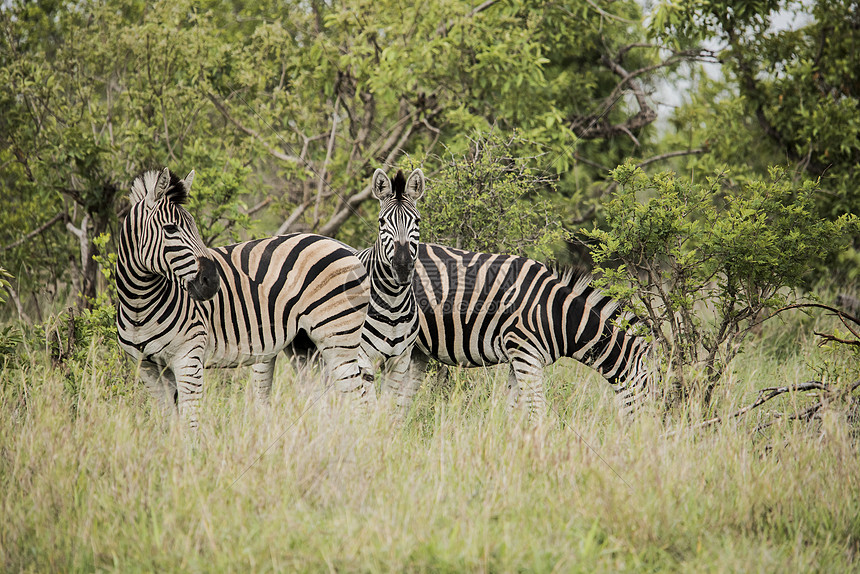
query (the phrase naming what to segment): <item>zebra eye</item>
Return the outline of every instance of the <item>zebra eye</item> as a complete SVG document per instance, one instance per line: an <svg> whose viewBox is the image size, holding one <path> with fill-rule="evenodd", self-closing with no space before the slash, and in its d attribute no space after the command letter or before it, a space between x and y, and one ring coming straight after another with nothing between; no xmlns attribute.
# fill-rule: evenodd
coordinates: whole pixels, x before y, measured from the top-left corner
<svg viewBox="0 0 860 574"><path fill-rule="evenodd" d="M163 226L163 230L167 233L170 234L178 233L179 229L176 225L172 224L167 224Z"/></svg>

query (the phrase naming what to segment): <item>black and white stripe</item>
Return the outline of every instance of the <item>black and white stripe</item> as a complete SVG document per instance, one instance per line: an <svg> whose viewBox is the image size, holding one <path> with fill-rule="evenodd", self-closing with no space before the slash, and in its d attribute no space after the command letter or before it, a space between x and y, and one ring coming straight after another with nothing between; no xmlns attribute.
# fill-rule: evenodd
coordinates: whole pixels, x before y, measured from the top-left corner
<svg viewBox="0 0 860 574"><path fill-rule="evenodd" d="M203 245L192 216L181 205L188 198L194 171L182 181L165 170L147 172L134 181L131 193L132 207L121 228L117 269L118 307L117 319L119 342L140 364L141 377L149 390L165 405L177 402L180 416L193 428L198 425L198 403L202 388L202 368L252 365L252 379L259 394L266 398L271 387L275 358L301 331L318 347L338 388L362 400L371 399L373 390L365 381L357 359L369 293L364 266L347 246L332 239L300 233L247 242L209 250Z"/></svg>
<svg viewBox="0 0 860 574"><path fill-rule="evenodd" d="M377 169L373 176L371 187L373 193L380 203L378 238L374 245L358 254L370 276L370 300L361 339L361 360L369 372L375 372L377 364L382 364L385 390L393 392L396 404L409 405L415 389L403 384L408 370L412 348L418 334L418 319L416 301L412 286L413 272L418 251L420 215L416 206L417 200L423 195L425 184L423 173L420 169L414 170L407 179L402 171L398 171L392 183L381 169Z"/></svg>
<svg viewBox="0 0 860 574"><path fill-rule="evenodd" d="M620 329L614 322L621 316L620 304L592 286L590 275L568 272L560 276L539 262L522 257L471 252L422 242L419 247L415 277L413 283L419 308L420 330L413 354L412 385L422 376L429 357L446 364L473 367L511 363L508 404L512 408L523 403L531 416L542 417L546 409L543 368L562 357L571 357L594 368L616 387L616 398L623 412L628 414L637 407L648 391L652 376L648 358L651 346L645 339Z"/></svg>

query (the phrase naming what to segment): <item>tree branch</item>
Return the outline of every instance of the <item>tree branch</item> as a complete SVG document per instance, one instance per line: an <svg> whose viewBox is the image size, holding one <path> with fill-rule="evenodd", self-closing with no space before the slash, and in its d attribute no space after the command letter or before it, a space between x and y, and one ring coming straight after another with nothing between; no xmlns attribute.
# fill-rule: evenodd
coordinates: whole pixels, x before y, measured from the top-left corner
<svg viewBox="0 0 860 574"><path fill-rule="evenodd" d="M207 97L211 100L220 113L231 123L238 129L256 140L274 157L279 160L291 163L301 163L301 158L291 155L286 154L276 149L266 142L260 134L254 130L242 124L230 114L225 105L212 93L207 93Z"/></svg>
<svg viewBox="0 0 860 574"><path fill-rule="evenodd" d="M707 153L708 150L704 148L693 148L695 149L673 151L657 155L642 161L638 165L638 167L642 168L649 164L668 159L688 155L695 155Z"/></svg>
<svg viewBox="0 0 860 574"><path fill-rule="evenodd" d="M253 206L246 211L246 215L250 216L254 214L264 208L271 203L272 199L271 197L267 197L267 198L263 200L257 204Z"/></svg>
<svg viewBox="0 0 860 574"><path fill-rule="evenodd" d="M827 305L816 303L797 303L795 304L789 305L776 310L768 316L765 320L769 319L786 310L808 308L819 308L827 310L841 318L847 319L860 326L860 319L833 307Z"/></svg>
<svg viewBox="0 0 860 574"><path fill-rule="evenodd" d="M66 227L71 233L77 237L80 245L81 265L81 269L85 270L87 266L87 262L89 258L89 240L87 231L89 222L89 214L85 213L81 222L80 228L76 228L70 221L66 221Z"/></svg>
<svg viewBox="0 0 860 574"><path fill-rule="evenodd" d="M290 215L281 225L276 232L275 235L282 235L286 233L304 212L308 208L309 201L304 201L297 206Z"/></svg>
<svg viewBox="0 0 860 574"><path fill-rule="evenodd" d="M3 246L0 251L6 251L17 247L36 236L44 232L52 226L63 219L66 215L63 213L59 213L38 228L32 231L23 237L10 244Z"/></svg>
<svg viewBox="0 0 860 574"><path fill-rule="evenodd" d="M718 416L704 421L691 428L703 428L716 423L722 423L724 419L733 418L737 418L758 407L772 399L783 394L791 392L803 392L816 390L831 391L831 387L819 381L811 381L794 385L790 385L779 387L770 387L761 390L756 400L751 404L725 417ZM855 386L849 392L854 390Z"/></svg>
<svg viewBox="0 0 860 574"><path fill-rule="evenodd" d="M30 318L24 310L22 303L16 290L10 284L3 286L9 294L10 298L14 302L19 318L23 321L28 324L33 324Z"/></svg>
<svg viewBox="0 0 860 574"><path fill-rule="evenodd" d="M836 336L818 332L817 331L813 331L815 335L822 338L824 341L820 342L819 346L823 345L825 342L830 341L837 342L843 344L856 346L860 347L860 339L850 340L837 337ZM851 332L856 335L853 331Z"/></svg>
<svg viewBox="0 0 860 574"><path fill-rule="evenodd" d="M614 58L604 55L601 59L613 73L621 78L618 83L604 100L602 107L605 111L599 115L569 116L568 121L572 131L581 139L604 139L621 135L630 136L637 148L640 144L633 133L657 119L657 113L648 105L644 91L636 79L638 76L652 72L658 69L674 65L688 60L701 59L706 52L685 51L675 53L664 61L629 72L620 64L629 49L636 48L654 47L649 44L636 43L622 47ZM637 101L639 111L619 124L614 124L604 119L606 113L621 97L626 86L629 86Z"/></svg>
<svg viewBox="0 0 860 574"><path fill-rule="evenodd" d="M478 6L477 6L466 15L464 19L470 19L479 13L484 11L494 5L499 0L487 0ZM440 36L445 36L455 24L454 18L439 26L436 30L436 34Z"/></svg>

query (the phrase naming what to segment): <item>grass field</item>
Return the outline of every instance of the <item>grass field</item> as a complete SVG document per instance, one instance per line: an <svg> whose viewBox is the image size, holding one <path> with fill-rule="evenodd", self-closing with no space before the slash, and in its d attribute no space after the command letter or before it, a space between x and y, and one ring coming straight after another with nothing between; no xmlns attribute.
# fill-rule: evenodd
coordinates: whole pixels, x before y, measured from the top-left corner
<svg viewBox="0 0 860 574"><path fill-rule="evenodd" d="M30 350L27 365L5 370L0 377L0 570L13 571L480 571L580 572L653 571L760 572L851 571L860 568L860 465L857 439L842 409L831 409L815 424L781 422L759 433L753 430L772 410L791 410L807 399L787 395L740 419L709 430L688 430L677 416L664 423L647 416L628 426L616 418L607 384L589 369L568 361L550 368L548 378L553 411L545 428L531 429L505 416L502 392L505 370L459 372L442 390L426 384L406 425L396 426L384 408L356 418L322 395L319 381L298 376L285 362L278 369L271 406L256 404L245 385L246 371L208 371L201 430L194 446L157 411L142 386L111 382L122 369L96 349L66 372L52 368L40 350ZM801 342L798 354L774 351L779 333L773 331L742 355L717 399L723 413L751 402L760 387L808 380L812 362L826 359L811 342Z"/></svg>

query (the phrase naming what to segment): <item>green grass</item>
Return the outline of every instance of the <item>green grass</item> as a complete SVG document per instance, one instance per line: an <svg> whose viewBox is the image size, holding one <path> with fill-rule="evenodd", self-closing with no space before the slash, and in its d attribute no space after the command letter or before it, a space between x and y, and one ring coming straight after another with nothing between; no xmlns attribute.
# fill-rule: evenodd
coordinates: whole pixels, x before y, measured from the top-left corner
<svg viewBox="0 0 860 574"><path fill-rule="evenodd" d="M616 419L608 387L593 371L569 361L548 370L553 411L545 428L531 429L504 415L505 370L459 372L442 388L425 385L406 424L397 427L384 408L356 418L326 396L316 403L320 381L298 376L286 365L279 366L271 406L256 404L245 386L245 371L208 372L200 435L193 447L156 409L141 385L115 385L115 371L95 349L87 362L72 365L67 373L50 367L39 351L30 353L25 368L7 368L0 376L0 569L8 571L337 571L732 572L857 571L860 552L860 463L853 429L840 409L829 410L818 424L779 423L760 434L752 430L768 411L789 409L804 399L790 396L712 430L688 430L677 416L664 423L647 416L629 426ZM760 387L809 379L808 356L821 353L809 342L800 355L775 354L763 343L751 345L718 395L718 408L724 413L749 402Z"/></svg>

